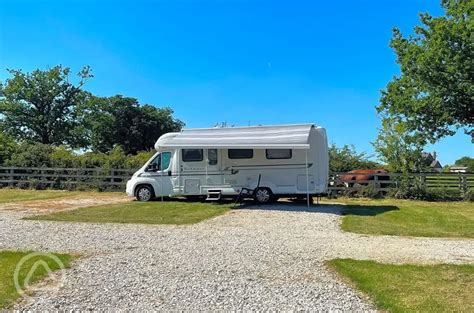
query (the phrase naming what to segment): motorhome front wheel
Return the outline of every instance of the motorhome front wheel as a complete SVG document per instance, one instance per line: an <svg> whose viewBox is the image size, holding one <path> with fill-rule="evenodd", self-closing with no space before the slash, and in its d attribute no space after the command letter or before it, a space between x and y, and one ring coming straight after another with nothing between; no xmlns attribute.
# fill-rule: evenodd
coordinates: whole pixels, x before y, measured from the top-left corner
<svg viewBox="0 0 474 313"><path fill-rule="evenodd" d="M137 200L147 202L145 201L150 201L153 197L153 192L150 186L146 186L145 184L145 186L141 186L137 188L136 195Z"/></svg>

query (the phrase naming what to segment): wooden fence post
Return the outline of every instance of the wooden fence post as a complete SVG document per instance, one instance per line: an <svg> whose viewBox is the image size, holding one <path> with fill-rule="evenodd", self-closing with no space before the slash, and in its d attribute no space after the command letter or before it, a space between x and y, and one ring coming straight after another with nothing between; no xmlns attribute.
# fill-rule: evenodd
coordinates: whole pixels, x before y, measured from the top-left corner
<svg viewBox="0 0 474 313"><path fill-rule="evenodd" d="M461 194L465 195L464 194L467 190L467 175L464 174L460 172L459 175L459 186Z"/></svg>
<svg viewBox="0 0 474 313"><path fill-rule="evenodd" d="M11 168L10 167L9 172L10 175L8 176L9 178L8 186L9 186L13 187L14 185L14 170L15 169Z"/></svg>
<svg viewBox="0 0 474 313"><path fill-rule="evenodd" d="M427 187L426 182L426 176L422 174L420 176L421 187L425 188Z"/></svg>

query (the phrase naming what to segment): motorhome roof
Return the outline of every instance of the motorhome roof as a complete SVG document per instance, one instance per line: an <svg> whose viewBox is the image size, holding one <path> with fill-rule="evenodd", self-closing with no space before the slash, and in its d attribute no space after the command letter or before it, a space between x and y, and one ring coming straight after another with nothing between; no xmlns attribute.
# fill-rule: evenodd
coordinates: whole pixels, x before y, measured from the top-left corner
<svg viewBox="0 0 474 313"><path fill-rule="evenodd" d="M161 136L155 144L155 149L160 150L166 148L259 148L280 148L303 149L309 149L309 137L311 129L316 127L312 124L302 124L298 125L282 125L219 128L185 129L178 133L172 133Z"/></svg>

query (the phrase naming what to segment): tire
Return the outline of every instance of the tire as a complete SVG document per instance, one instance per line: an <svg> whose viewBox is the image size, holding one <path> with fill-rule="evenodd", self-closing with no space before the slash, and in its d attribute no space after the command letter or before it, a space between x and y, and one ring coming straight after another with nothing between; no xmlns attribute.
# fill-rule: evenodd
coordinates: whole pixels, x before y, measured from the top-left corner
<svg viewBox="0 0 474 313"><path fill-rule="evenodd" d="M272 192L269 188L261 187L263 188L258 188L255 192L254 197L255 201L260 204L267 204L272 202L274 197Z"/></svg>
<svg viewBox="0 0 474 313"><path fill-rule="evenodd" d="M154 192L151 186L147 185L142 185L138 187L137 188L135 194L138 201L144 202L151 201L154 197Z"/></svg>

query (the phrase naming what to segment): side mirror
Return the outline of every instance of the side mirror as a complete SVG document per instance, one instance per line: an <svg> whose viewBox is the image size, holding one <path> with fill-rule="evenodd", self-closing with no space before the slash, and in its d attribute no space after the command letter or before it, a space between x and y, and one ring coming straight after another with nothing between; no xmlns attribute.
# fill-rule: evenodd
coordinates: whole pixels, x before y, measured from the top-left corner
<svg viewBox="0 0 474 313"><path fill-rule="evenodd" d="M157 169L157 165L153 163L154 164L149 164L147 168L147 172L148 171L152 172L157 171L158 167Z"/></svg>

